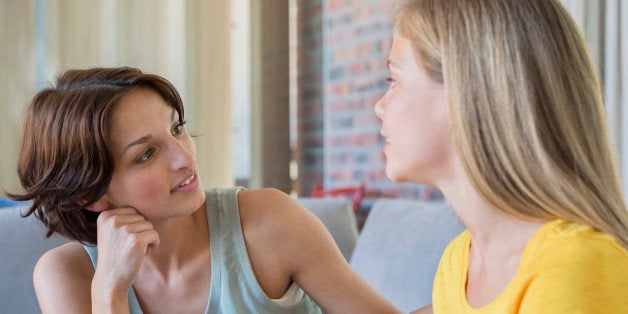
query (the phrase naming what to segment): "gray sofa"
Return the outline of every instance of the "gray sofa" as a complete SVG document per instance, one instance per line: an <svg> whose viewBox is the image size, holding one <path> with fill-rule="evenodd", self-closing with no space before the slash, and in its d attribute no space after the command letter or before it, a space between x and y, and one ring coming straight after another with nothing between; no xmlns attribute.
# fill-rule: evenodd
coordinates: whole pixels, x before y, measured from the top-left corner
<svg viewBox="0 0 628 314"><path fill-rule="evenodd" d="M32 273L36 262L43 253L52 248L67 242L66 238L55 236L45 240L46 230L42 223L33 215L23 219L20 214L28 209L25 204L11 207L0 207L0 277L3 281L0 285L0 312L7 314L40 313L32 281Z"/></svg>
<svg viewBox="0 0 628 314"><path fill-rule="evenodd" d="M432 282L442 253L450 241L466 228L449 205L441 202L423 202L412 200L388 199L379 199L373 204L356 244L350 262L353 268L381 293L404 311L408 312L431 303Z"/></svg>
<svg viewBox="0 0 628 314"><path fill-rule="evenodd" d="M404 311L410 311L430 303L433 277L441 254L449 241L464 228L448 205L441 203L429 203L410 200L380 199L374 202L364 226L359 235L356 227L356 220L352 213L350 201L335 199L311 199L303 198L298 201L314 213L327 227L342 252L354 269L379 291ZM3 281L0 285L0 313L40 313L32 282L32 273L35 263L44 252L68 241L56 235L49 239L44 238L45 230L42 224L34 217L22 218L19 214L27 209L25 205L0 208L0 277Z"/></svg>
<svg viewBox="0 0 628 314"><path fill-rule="evenodd" d="M358 238L358 233L356 217L353 213L351 202L349 200L341 199L309 198L299 198L299 203L314 213L324 224L331 234L339 248L345 258L349 261L351 257Z"/></svg>

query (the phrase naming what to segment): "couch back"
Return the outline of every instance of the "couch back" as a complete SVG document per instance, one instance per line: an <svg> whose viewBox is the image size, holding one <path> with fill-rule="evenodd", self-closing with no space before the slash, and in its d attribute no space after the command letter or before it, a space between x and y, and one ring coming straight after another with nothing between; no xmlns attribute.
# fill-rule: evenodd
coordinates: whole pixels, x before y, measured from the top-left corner
<svg viewBox="0 0 628 314"><path fill-rule="evenodd" d="M325 226L330 233L345 258L349 261L355 246L357 240L358 234L356 218L353 212L352 205L349 199L335 198L311 198L303 197L298 199L298 202L313 213Z"/></svg>
<svg viewBox="0 0 628 314"><path fill-rule="evenodd" d="M9 314L16 313L40 313L33 285L32 276L34 267L40 256L47 251L59 245L69 242L68 239L55 235L48 239L45 238L46 230L42 222L32 215L24 219L20 215L28 209L28 204L23 204L3 201L0 205L0 275L2 279L0 286L0 312ZM351 205L349 201L339 199L303 198L298 201L305 207L309 209L322 221L333 236L345 258L349 259L353 250L357 236L357 231L355 218L351 210Z"/></svg>
<svg viewBox="0 0 628 314"><path fill-rule="evenodd" d="M346 258L351 257L351 266L382 294L403 310L408 312L431 303L432 282L442 252L451 239L465 228L447 204L441 203L429 203L411 200L383 199L375 201L356 243L357 232L355 218L347 201L319 199L299 199L300 203L314 212L330 231ZM26 204L9 207L0 207L0 277L3 281L0 285L0 313L40 313L32 281L32 274L34 266L41 255L53 247L69 242L68 239L55 235L49 239L45 239L45 227L34 215L23 219L20 214L28 208Z"/></svg>
<svg viewBox="0 0 628 314"><path fill-rule="evenodd" d="M35 264L41 255L53 247L69 242L68 239L56 235L48 239L45 238L46 230L42 222L32 215L26 218L21 218L21 213L28 209L28 204L20 204L9 207L0 207L0 277L3 281L0 285L0 313L41 313L34 290L32 275Z"/></svg>
<svg viewBox="0 0 628 314"><path fill-rule="evenodd" d="M431 303L432 286L436 270L442 254L449 242L465 228L463 224L448 204L441 202L424 202L413 200L389 199L379 199L373 204L357 242L351 260L352 267L374 287L394 304L407 313Z"/></svg>

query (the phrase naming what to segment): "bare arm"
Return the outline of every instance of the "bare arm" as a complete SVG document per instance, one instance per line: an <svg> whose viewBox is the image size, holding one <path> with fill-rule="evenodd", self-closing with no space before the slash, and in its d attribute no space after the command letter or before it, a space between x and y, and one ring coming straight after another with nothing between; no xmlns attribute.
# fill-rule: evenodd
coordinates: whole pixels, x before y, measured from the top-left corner
<svg viewBox="0 0 628 314"><path fill-rule="evenodd" d="M411 312L411 314L432 314L433 312L432 304L430 304L422 308Z"/></svg>
<svg viewBox="0 0 628 314"><path fill-rule="evenodd" d="M275 258L282 260L282 267L291 278L327 313L402 313L373 288L351 268L342 255L331 236L325 227L311 212L304 208L284 193L274 190L264 190L266 195L255 198L258 204L262 209L263 216L257 216L257 221L266 221L265 225L272 225L266 234L271 234L264 243L256 246L270 245L274 247L264 249L265 253L271 250L277 251Z"/></svg>
<svg viewBox="0 0 628 314"><path fill-rule="evenodd" d="M89 258L82 246L78 243L69 243L53 249L44 254L39 260L35 267L33 275L34 285L39 305L43 313L91 313L91 303L90 292L91 280L94 272Z"/></svg>
<svg viewBox="0 0 628 314"><path fill-rule="evenodd" d="M159 238L151 223L149 222L134 209L129 207L103 211L98 218L98 263L91 284L92 313L128 313L128 293L141 267L145 257L148 253L150 247L155 247L159 245Z"/></svg>
<svg viewBox="0 0 628 314"><path fill-rule="evenodd" d="M308 212L300 212L296 221L300 221L294 231L302 242L294 247L291 261L293 278L322 308L327 313L396 313L401 312L373 288L351 268L342 255L328 231L320 221L312 214Z"/></svg>
<svg viewBox="0 0 628 314"><path fill-rule="evenodd" d="M159 242L158 236L150 224L132 208L105 210L98 218L98 245L99 261L95 271L87 253L80 243L70 243L51 250L42 256L35 267L33 278L38 301L43 313L128 313L128 292L141 266L149 246L156 246Z"/></svg>

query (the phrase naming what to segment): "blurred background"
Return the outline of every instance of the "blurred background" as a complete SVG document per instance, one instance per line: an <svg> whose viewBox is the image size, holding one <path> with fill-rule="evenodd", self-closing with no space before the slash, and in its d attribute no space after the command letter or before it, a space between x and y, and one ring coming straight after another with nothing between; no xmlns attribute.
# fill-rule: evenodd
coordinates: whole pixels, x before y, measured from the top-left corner
<svg viewBox="0 0 628 314"><path fill-rule="evenodd" d="M354 191L361 186L364 190L363 206L368 207L370 198L387 197L441 200L441 195L435 188L414 184L395 184L386 178L378 120L373 113L373 106L386 90L386 62L392 38L390 19L391 0L0 0L0 184L1 191L20 190L15 168L22 113L33 94L47 85L64 69L103 66L130 66L163 76L175 84L182 95L191 132L203 135L196 138L201 175L206 188L217 186L275 187L295 196L309 196L316 191ZM620 0L563 0L585 33L604 85L609 124L624 182L628 182L628 34L628 3Z"/></svg>

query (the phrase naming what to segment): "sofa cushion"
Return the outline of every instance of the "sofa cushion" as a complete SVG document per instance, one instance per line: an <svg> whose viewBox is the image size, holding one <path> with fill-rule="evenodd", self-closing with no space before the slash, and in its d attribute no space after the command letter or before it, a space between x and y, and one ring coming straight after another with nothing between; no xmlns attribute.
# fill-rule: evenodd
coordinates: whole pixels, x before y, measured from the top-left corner
<svg viewBox="0 0 628 314"><path fill-rule="evenodd" d="M32 277L34 266L41 255L53 247L69 242L69 240L57 235L45 240L46 229L41 221L32 215L23 219L20 214L28 209L27 204L9 207L0 207L0 246L2 250L0 256L0 277L3 282L0 286L0 307L2 313L40 313L33 285Z"/></svg>
<svg viewBox="0 0 628 314"><path fill-rule="evenodd" d="M450 241L465 228L448 204L440 202L424 202L413 200L389 199L379 199L373 204L355 247L351 260L351 266L376 289L406 313L431 303L432 286L436 270L442 253Z"/></svg>
<svg viewBox="0 0 628 314"><path fill-rule="evenodd" d="M355 216L352 211L352 205L350 201L346 199L334 198L298 198L299 203L312 212L321 220L332 236L344 256L348 261L352 254L358 235L357 225Z"/></svg>

